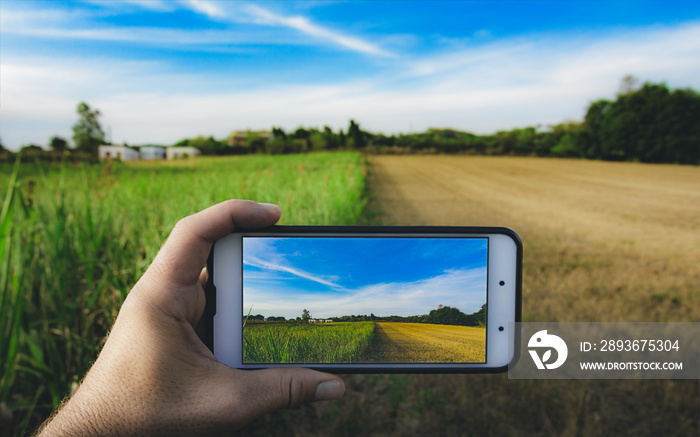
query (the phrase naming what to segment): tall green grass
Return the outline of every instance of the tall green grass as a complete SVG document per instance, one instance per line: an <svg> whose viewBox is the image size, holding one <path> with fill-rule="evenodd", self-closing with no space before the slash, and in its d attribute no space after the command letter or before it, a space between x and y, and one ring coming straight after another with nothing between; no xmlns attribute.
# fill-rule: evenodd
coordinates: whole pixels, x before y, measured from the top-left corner
<svg viewBox="0 0 700 437"><path fill-rule="evenodd" d="M359 153L334 153L281 156L256 156L229 158L201 158L171 163L140 163L128 165L117 162L94 165L50 165L42 164L0 165L0 191L4 196L0 218L0 409L0 434L18 435L35 428L65 396L73 390L94 360L125 296L150 263L178 219L229 198L242 198L279 204L283 209L282 224L356 224L364 205L365 178Z"/></svg>
<svg viewBox="0 0 700 437"><path fill-rule="evenodd" d="M249 363L343 363L358 362L364 355L374 336L374 322L338 322L330 324L288 323L281 322L259 323L247 323L244 329L244 362Z"/></svg>

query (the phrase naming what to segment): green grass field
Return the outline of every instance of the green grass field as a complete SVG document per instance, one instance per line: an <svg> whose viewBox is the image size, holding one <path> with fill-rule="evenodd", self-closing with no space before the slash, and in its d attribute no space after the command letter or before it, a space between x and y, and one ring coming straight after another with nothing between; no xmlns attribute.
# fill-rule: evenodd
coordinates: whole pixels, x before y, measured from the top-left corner
<svg viewBox="0 0 700 437"><path fill-rule="evenodd" d="M280 322L258 323L248 323L244 328L244 362L249 363L346 363L362 361L365 353L374 337L374 322L338 322L329 324L288 323Z"/></svg>
<svg viewBox="0 0 700 437"><path fill-rule="evenodd" d="M95 358L126 294L148 266L171 229L180 218L229 198L242 198L279 204L283 212L281 224L356 224L364 205L365 177L360 154L354 153L320 153L289 156L255 156L224 158L201 158L173 162L124 164L116 162L98 165L67 165L23 164L18 167L0 163L0 191L4 196L0 217L0 406L2 410L2 433L20 434L37 426L77 384Z"/></svg>

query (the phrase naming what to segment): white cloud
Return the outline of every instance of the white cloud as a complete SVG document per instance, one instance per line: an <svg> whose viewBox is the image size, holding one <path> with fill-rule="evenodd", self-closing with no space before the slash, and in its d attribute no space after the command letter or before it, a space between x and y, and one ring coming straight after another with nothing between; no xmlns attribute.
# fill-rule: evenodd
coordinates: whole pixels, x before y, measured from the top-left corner
<svg viewBox="0 0 700 437"><path fill-rule="evenodd" d="M218 5L213 2L205 0L183 0L182 3L190 8L195 11L206 15L211 18L225 18L227 15Z"/></svg>
<svg viewBox="0 0 700 437"><path fill-rule="evenodd" d="M351 50L371 55L393 58L397 56L375 45L355 37L345 35L310 22L307 18L300 16L287 17L278 15L256 5L249 5L244 9L253 16L257 24L276 26L283 26L291 28L311 36L319 38L325 41L329 41L336 44Z"/></svg>

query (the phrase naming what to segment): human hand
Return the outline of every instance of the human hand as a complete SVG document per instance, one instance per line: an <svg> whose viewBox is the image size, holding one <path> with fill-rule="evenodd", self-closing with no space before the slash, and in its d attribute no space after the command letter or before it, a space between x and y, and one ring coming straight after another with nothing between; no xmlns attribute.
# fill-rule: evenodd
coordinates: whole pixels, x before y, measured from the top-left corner
<svg viewBox="0 0 700 437"><path fill-rule="evenodd" d="M205 307L204 285L207 273L202 269L214 241L232 232L235 227L254 228L269 226L278 221L281 213L278 206L231 199L183 219L177 224L151 265L126 298L104 348L77 391L44 426L40 435L102 436L121 435L214 435L239 428L256 418L277 409L293 407L314 401L338 399L343 395L345 387L341 377L303 368L279 368L251 371L236 370L220 363L196 335L195 330Z"/></svg>

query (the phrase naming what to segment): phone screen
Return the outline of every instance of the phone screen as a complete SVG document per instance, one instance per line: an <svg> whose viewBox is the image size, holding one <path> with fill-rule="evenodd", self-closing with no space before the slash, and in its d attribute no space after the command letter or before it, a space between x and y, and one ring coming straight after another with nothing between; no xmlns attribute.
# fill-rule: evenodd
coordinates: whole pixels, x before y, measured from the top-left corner
<svg viewBox="0 0 700 437"><path fill-rule="evenodd" d="M244 236L242 242L243 273L242 277L243 303L242 355L244 364L437 363L486 363L487 341L487 310L488 238L427 237L308 237Z"/></svg>

